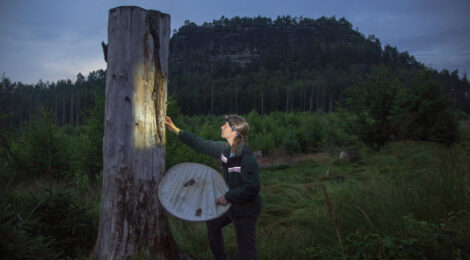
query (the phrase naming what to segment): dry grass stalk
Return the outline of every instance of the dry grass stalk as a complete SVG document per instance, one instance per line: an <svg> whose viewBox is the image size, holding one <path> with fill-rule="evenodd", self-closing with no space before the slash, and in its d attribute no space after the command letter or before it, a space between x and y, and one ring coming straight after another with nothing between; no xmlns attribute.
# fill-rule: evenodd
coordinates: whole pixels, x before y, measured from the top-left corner
<svg viewBox="0 0 470 260"><path fill-rule="evenodd" d="M325 199L327 204L328 210L329 215L333 222L335 226L336 236L337 234L339 244L341 251L343 259L346 259L345 256L342 240L341 235L339 228L338 222L335 214L334 213L333 207L330 199L329 198L328 194L324 185L320 185L323 191Z"/></svg>
<svg viewBox="0 0 470 260"><path fill-rule="evenodd" d="M372 222L368 216L365 211L356 204L354 204L355 208L358 209L365 218L370 225L377 233L381 238L381 234L377 228ZM379 239L380 247L380 253L381 255L385 255L384 251L385 251L383 243L381 239Z"/></svg>
<svg viewBox="0 0 470 260"><path fill-rule="evenodd" d="M372 228L378 233L379 233L377 228L376 227L372 222L368 216L365 211L356 204L354 204L355 208L358 209L365 218Z"/></svg>

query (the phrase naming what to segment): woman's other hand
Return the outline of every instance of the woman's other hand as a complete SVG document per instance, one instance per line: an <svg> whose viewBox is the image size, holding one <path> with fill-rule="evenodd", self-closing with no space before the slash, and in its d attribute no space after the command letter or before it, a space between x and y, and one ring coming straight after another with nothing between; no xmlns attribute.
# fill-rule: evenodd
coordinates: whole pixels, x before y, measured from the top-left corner
<svg viewBox="0 0 470 260"><path fill-rule="evenodd" d="M170 117L168 116L166 116L165 119L165 124L168 130L178 135L179 135L180 129L177 127L175 125L172 121Z"/></svg>
<svg viewBox="0 0 470 260"><path fill-rule="evenodd" d="M225 197L225 195L224 195L220 196L220 197L216 199L216 204L225 205L229 204L228 203L228 202Z"/></svg>

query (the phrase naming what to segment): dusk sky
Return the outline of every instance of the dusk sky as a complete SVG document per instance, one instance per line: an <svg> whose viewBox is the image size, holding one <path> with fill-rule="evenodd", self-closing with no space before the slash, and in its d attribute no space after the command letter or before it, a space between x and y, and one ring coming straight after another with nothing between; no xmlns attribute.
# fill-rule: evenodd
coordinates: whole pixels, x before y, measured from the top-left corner
<svg viewBox="0 0 470 260"><path fill-rule="evenodd" d="M108 10L116 6L132 5L164 12L171 15L171 29L177 29L187 20L200 24L218 19L223 15L229 18L236 16L245 17L263 16L275 19L279 15L301 16L316 19L322 16L339 18L344 17L356 28L366 36L373 34L380 39L381 43L396 46L400 52L407 51L420 62L437 70L445 68L451 71L458 69L460 76L470 72L470 7L470 0L403 0L387 1L383 0L333 1L293 0L288 1L272 0L240 0L236 1L216 0L164 0L142 1L107 0L83 1L54 0L0 0L0 72L14 82L36 83L40 80L52 82L62 79L74 79L79 72L86 76L91 71L106 68L100 43L107 40L107 30Z"/></svg>

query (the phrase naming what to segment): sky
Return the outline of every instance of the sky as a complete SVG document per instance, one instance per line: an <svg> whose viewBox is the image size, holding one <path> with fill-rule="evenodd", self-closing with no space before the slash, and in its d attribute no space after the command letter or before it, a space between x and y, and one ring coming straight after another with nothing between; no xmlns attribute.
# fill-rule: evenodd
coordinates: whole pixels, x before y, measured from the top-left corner
<svg viewBox="0 0 470 260"><path fill-rule="evenodd" d="M314 18L327 17L345 18L366 37L371 34L375 35L382 43L397 47L400 52L407 51L423 64L438 70L446 69L450 71L459 70L459 76L470 73L470 7L470 0L332 0L328 1L306 0L237 0L142 0L138 1L112 0L0 0L0 73L14 82L37 83L40 79L44 82L53 82L63 79L74 80L79 72L86 76L92 71L106 68L101 47L101 41L107 42L107 22L109 9L119 6L133 5L170 14L172 30L181 27L186 19L199 24L223 17L241 16L254 17L259 15L275 19L280 15Z"/></svg>

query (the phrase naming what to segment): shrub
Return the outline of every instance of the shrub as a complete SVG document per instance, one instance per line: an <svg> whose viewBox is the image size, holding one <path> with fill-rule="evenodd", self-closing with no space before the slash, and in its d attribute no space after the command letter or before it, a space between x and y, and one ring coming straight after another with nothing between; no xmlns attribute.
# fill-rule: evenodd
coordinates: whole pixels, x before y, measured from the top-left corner
<svg viewBox="0 0 470 260"><path fill-rule="evenodd" d="M263 156L269 154L274 150L275 146L274 137L272 133L260 132L262 133L257 133L249 139L249 143L250 147L253 151L257 150L261 150L263 152Z"/></svg>
<svg viewBox="0 0 470 260"><path fill-rule="evenodd" d="M376 72L370 75L365 79L346 89L346 94L348 97L346 100L347 106L356 116L353 122L355 133L367 144L377 150L381 148L390 140L393 133L394 121L394 117L398 114L402 113L399 103L402 93L400 83L397 78L393 75L389 69L383 68L379 68Z"/></svg>
<svg viewBox="0 0 470 260"><path fill-rule="evenodd" d="M74 146L70 146L73 152L73 160L76 164L74 170L79 171L87 176L89 180L96 181L102 170L103 166L103 156L102 152L104 131L104 98L97 95L94 99L95 105L91 110L86 111L87 115L85 118L85 124L81 127L82 132L76 141Z"/></svg>
<svg viewBox="0 0 470 260"><path fill-rule="evenodd" d="M2 259L55 259L59 257L60 253L51 248L53 240L40 235L31 234L38 222L36 219L26 216L21 217L20 215L16 213L9 200L9 196L3 193L0 198L0 250ZM29 213L35 209L31 208Z"/></svg>
<svg viewBox="0 0 470 260"><path fill-rule="evenodd" d="M28 235L40 241L45 237L50 252L59 252L65 256L74 257L88 255L92 249L97 235L97 224L95 220L99 217L90 208L79 204L80 198L72 192L60 189L54 190L42 190L36 195L31 193L15 195L9 199L10 205L16 205L10 209L18 215L20 219L25 219L28 225L16 225Z"/></svg>
<svg viewBox="0 0 470 260"><path fill-rule="evenodd" d="M320 115L317 113L312 114L304 115L298 127L298 138L301 149L304 153L310 150L316 150L323 146L322 140L324 139L325 135L325 124L324 115Z"/></svg>
<svg viewBox="0 0 470 260"><path fill-rule="evenodd" d="M13 224L17 215L13 212L4 211L4 209L1 209L0 216L0 250L2 253L2 259L57 259L61 254L53 251L50 247L52 240L41 236L33 236L24 229L30 229L35 220L31 220L27 223L23 223L23 229Z"/></svg>
<svg viewBox="0 0 470 260"><path fill-rule="evenodd" d="M254 134L263 131L265 128L265 123L264 125L265 120L263 120L264 118L257 113L256 110L251 110L245 118L248 121L249 125L249 135L252 134Z"/></svg>
<svg viewBox="0 0 470 260"><path fill-rule="evenodd" d="M404 105L406 108L406 114L400 116L399 131L399 135L403 138L415 140L420 140L431 141L449 144L454 143L458 138L458 132L456 112L451 100L446 96L441 86L436 81L432 79L430 73L424 71L412 81Z"/></svg>
<svg viewBox="0 0 470 260"><path fill-rule="evenodd" d="M324 146L328 148L335 147L347 147L356 145L358 141L358 137L348 132L348 126L347 124L349 116L347 114L335 113L330 113L325 115L326 119L326 123L324 128L324 136L322 140Z"/></svg>
<svg viewBox="0 0 470 260"><path fill-rule="evenodd" d="M41 108L40 114L34 118L35 119L23 127L22 132L18 142L14 148L17 153L20 160L23 165L17 165L17 169L26 168L29 174L34 176L53 177L58 181L63 177L63 173L69 169L69 157L67 149L68 145L68 141L66 135L54 125L52 112Z"/></svg>
<svg viewBox="0 0 470 260"><path fill-rule="evenodd" d="M214 122L211 122L211 120L207 120L200 126L199 131L195 132L202 138L208 140L215 140L213 141L220 140L221 142L221 129L217 126L215 126Z"/></svg>
<svg viewBox="0 0 470 260"><path fill-rule="evenodd" d="M295 129L293 128L289 128L286 135L283 139L282 146L289 154L293 154L301 151L300 148L300 146L297 140L296 133Z"/></svg>

